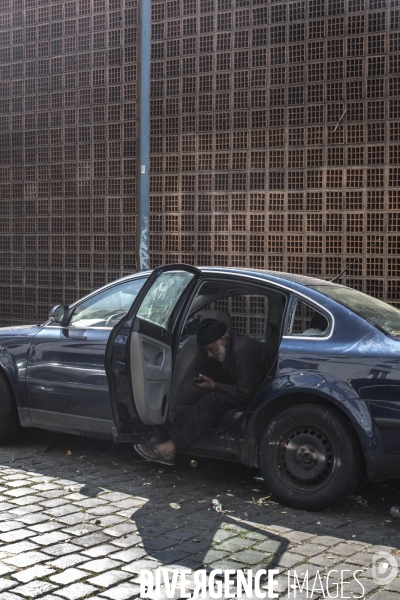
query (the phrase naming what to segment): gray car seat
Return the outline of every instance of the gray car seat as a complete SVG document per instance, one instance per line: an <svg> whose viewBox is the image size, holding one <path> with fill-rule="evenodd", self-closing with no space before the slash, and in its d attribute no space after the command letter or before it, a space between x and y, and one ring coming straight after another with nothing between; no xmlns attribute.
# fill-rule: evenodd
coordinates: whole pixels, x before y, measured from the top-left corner
<svg viewBox="0 0 400 600"><path fill-rule="evenodd" d="M197 343L196 336L191 336L184 343L177 357L174 372L174 376L171 390L170 413L171 417L175 421L185 412L189 406L196 404L199 399L209 392L197 387L194 383L193 379L201 373L213 379L217 377L221 368L221 363L209 358L206 353ZM211 318L223 321L228 325L229 330L232 326L232 319L229 313L219 310L211 310L205 312L202 318Z"/></svg>

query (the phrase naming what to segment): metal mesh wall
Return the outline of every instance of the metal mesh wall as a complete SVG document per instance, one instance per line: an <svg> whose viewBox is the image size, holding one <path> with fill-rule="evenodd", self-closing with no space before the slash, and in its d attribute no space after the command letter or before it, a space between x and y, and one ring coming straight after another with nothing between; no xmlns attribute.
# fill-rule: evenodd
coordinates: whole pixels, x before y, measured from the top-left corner
<svg viewBox="0 0 400 600"><path fill-rule="evenodd" d="M400 0L302 0L293 2L278 0L152 0L152 31L151 250L152 265L181 260L192 264L244 266L292 271L330 279L381 236L381 241L343 277L342 282L400 306L400 96Z"/></svg>
<svg viewBox="0 0 400 600"><path fill-rule="evenodd" d="M137 41L138 15L137 0L76 0L60 2L45 0L0 0L0 324L44 321L51 305L63 302L70 303L93 289L136 269L136 193L137 117L136 113L138 53Z"/></svg>
<svg viewBox="0 0 400 600"><path fill-rule="evenodd" d="M292 271L331 279L380 236L382 240L342 278L345 283L400 306L400 77L400 0L170 0L152 1L151 164L150 228L151 266L180 260L191 264L244 266ZM0 324L44 320L51 305L64 301L69 303L87 292L136 268L137 152L138 0L0 0Z"/></svg>

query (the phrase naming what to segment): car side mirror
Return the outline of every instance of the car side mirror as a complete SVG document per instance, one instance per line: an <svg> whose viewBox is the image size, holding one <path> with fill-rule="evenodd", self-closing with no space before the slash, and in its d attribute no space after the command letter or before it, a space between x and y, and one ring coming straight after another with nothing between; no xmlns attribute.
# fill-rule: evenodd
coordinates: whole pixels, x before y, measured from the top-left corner
<svg viewBox="0 0 400 600"><path fill-rule="evenodd" d="M68 322L69 314L69 306L67 305L58 305L54 307L53 307L50 312L48 317L50 321L58 323L62 325L64 325Z"/></svg>

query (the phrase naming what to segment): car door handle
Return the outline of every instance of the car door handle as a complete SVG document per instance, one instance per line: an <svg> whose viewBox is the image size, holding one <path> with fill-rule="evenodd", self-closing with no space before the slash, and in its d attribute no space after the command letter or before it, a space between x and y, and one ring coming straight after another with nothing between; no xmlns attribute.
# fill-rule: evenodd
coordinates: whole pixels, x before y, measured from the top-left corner
<svg viewBox="0 0 400 600"><path fill-rule="evenodd" d="M166 357L166 352L163 348L162 350L163 356L162 355L162 360L160 368L160 373L162 373L165 365Z"/></svg>
<svg viewBox="0 0 400 600"><path fill-rule="evenodd" d="M68 336L70 339L85 340L87 339L86 332L80 330L74 331L70 329L69 331L69 335Z"/></svg>

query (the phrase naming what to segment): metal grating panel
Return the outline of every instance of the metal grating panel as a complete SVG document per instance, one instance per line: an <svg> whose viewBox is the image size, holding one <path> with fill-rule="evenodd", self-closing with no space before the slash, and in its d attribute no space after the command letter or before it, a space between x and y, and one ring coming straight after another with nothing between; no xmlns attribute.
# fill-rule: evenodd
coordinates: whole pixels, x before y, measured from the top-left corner
<svg viewBox="0 0 400 600"><path fill-rule="evenodd" d="M383 240L347 272L343 282L400 306L399 272L400 264L400 8L398 0L170 0L152 1L151 146L150 248L152 266L180 260L191 264L244 266L293 271L330 279L379 238ZM0 324L43 320L52 304L72 301L87 292L136 268L137 186L138 0L0 0Z"/></svg>
<svg viewBox="0 0 400 600"><path fill-rule="evenodd" d="M137 40L138 18L137 0L76 0L60 2L45 0L0 0L0 324L41 321L47 317L50 306L62 302L70 303L93 289L136 269L136 229L137 85L138 51Z"/></svg>
<svg viewBox="0 0 400 600"><path fill-rule="evenodd" d="M399 306L400 192L400 101L399 94L400 8L398 0L315 0L287 2L279 0L173 0L164 2L152 1L152 43L151 266L179 260L195 264L244 266L290 271L330 279L379 238L383 239L345 274L342 282Z"/></svg>

